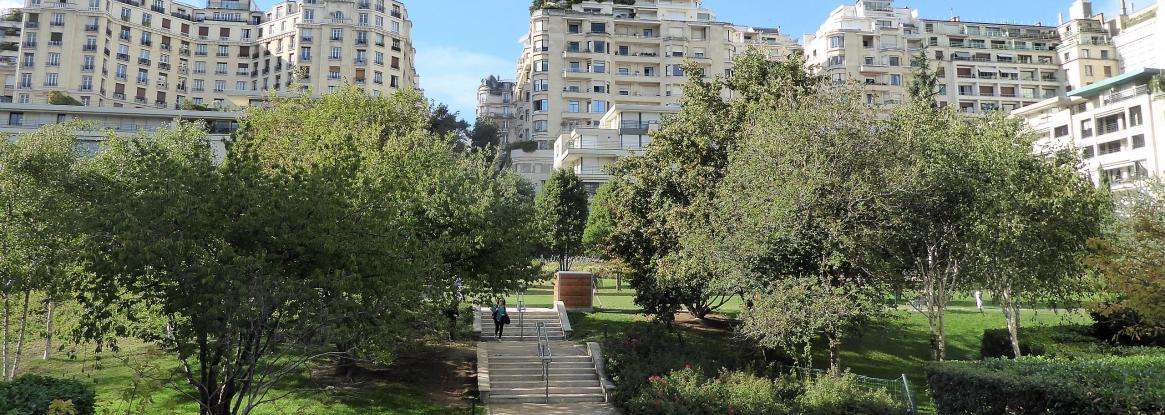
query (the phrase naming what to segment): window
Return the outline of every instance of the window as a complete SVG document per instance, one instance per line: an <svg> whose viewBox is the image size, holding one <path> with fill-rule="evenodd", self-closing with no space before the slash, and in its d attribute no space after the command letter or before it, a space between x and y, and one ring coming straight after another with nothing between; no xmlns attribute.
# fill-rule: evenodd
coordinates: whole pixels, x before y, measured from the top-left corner
<svg viewBox="0 0 1165 415"><path fill-rule="evenodd" d="M343 38L343 29L339 28L333 28L332 31L331 36L331 40L342 40Z"/></svg>
<svg viewBox="0 0 1165 415"><path fill-rule="evenodd" d="M533 82L533 90L536 92L549 91L549 81L544 79L535 79Z"/></svg>
<svg viewBox="0 0 1165 415"><path fill-rule="evenodd" d="M549 110L548 99L541 99L533 101L533 110L536 112L544 112Z"/></svg>
<svg viewBox="0 0 1165 415"><path fill-rule="evenodd" d="M1132 127L1140 126L1143 122L1143 118L1141 108L1140 106L1136 106L1129 109L1129 126Z"/></svg>
<svg viewBox="0 0 1165 415"><path fill-rule="evenodd" d="M1090 118L1085 120L1081 121L1081 134L1082 138L1088 138L1093 136L1093 132L1092 121Z"/></svg>
<svg viewBox="0 0 1165 415"><path fill-rule="evenodd" d="M1052 135L1056 138L1064 137L1069 135L1069 127L1066 125L1062 126L1059 126L1054 129L1054 135Z"/></svg>
<svg viewBox="0 0 1165 415"><path fill-rule="evenodd" d="M1094 157L1095 157L1095 150L1093 146L1087 146L1082 149L1082 155L1084 159L1090 159Z"/></svg>
<svg viewBox="0 0 1165 415"><path fill-rule="evenodd" d="M900 57L895 56L891 56L890 58L889 56L888 62L889 66L894 67L900 66Z"/></svg>
<svg viewBox="0 0 1165 415"><path fill-rule="evenodd" d="M20 112L11 112L9 115L8 124L10 125L19 126L23 124L23 118L24 114Z"/></svg>
<svg viewBox="0 0 1165 415"><path fill-rule="evenodd" d="M1131 139L1132 143L1132 148L1136 149L1137 148L1141 148L1145 147L1145 136L1142 134L1133 136Z"/></svg>
<svg viewBox="0 0 1165 415"><path fill-rule="evenodd" d="M1124 121L1124 114L1115 114L1097 119L1097 135L1103 135L1116 132L1122 129L1122 125Z"/></svg>
<svg viewBox="0 0 1165 415"><path fill-rule="evenodd" d="M840 48L844 47L844 36L840 35L836 35L838 36L833 36L829 38L829 44L830 48Z"/></svg>
<svg viewBox="0 0 1165 415"><path fill-rule="evenodd" d="M532 122L532 128L534 132L544 133L548 131L548 121L544 120L537 120Z"/></svg>
<svg viewBox="0 0 1165 415"><path fill-rule="evenodd" d="M1123 144L1124 140L1117 140L1114 141L1102 143L1097 146L1099 155L1103 155L1116 153L1121 151Z"/></svg>
<svg viewBox="0 0 1165 415"><path fill-rule="evenodd" d="M894 86L900 86L902 83L902 76L898 74L892 74L890 77L890 84Z"/></svg>
<svg viewBox="0 0 1165 415"><path fill-rule="evenodd" d="M573 113L577 113L581 112L581 106L579 101L569 101L568 104L568 112Z"/></svg>
<svg viewBox="0 0 1165 415"><path fill-rule="evenodd" d="M580 24L569 24L568 27L568 32L574 34L582 33L581 32L581 28Z"/></svg>
<svg viewBox="0 0 1165 415"><path fill-rule="evenodd" d="M1085 65L1084 70L1086 76L1092 76L1094 75L1094 71L1092 66L1090 65Z"/></svg>
<svg viewBox="0 0 1165 415"><path fill-rule="evenodd" d="M606 101L598 100L592 101L590 109L592 113L605 113L607 109Z"/></svg>
<svg viewBox="0 0 1165 415"><path fill-rule="evenodd" d="M545 72L549 71L549 60L536 60L534 63L534 72Z"/></svg>

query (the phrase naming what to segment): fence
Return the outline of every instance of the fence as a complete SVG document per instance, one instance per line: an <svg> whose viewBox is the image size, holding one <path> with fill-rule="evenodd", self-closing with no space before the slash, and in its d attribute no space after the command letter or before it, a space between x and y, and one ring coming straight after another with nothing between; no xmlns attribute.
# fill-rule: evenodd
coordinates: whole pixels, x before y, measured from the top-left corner
<svg viewBox="0 0 1165 415"><path fill-rule="evenodd" d="M880 390L885 392L908 408L908 414L918 414L915 396L908 380L904 373L899 379L885 379L869 377L855 374L853 375L860 386L868 390L873 391ZM807 376L813 378L821 376L828 376L827 371L817 369L793 368L793 374L803 376Z"/></svg>

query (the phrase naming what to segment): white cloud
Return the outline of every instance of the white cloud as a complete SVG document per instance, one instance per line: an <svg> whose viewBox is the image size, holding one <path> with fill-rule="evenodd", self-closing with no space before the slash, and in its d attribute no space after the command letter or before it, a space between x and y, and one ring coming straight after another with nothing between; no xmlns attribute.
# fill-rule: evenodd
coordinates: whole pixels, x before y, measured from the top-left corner
<svg viewBox="0 0 1165 415"><path fill-rule="evenodd" d="M515 61L505 59L491 55L467 50L452 46L417 45L416 66L421 79L421 86L425 91L426 96L446 104L455 111L459 111L462 118L472 123L476 104L476 92L482 78L492 74L507 78L512 77L515 70Z"/></svg>
<svg viewBox="0 0 1165 415"><path fill-rule="evenodd" d="M6 9L19 8L23 7L25 2L22 0L0 0L0 9Z"/></svg>

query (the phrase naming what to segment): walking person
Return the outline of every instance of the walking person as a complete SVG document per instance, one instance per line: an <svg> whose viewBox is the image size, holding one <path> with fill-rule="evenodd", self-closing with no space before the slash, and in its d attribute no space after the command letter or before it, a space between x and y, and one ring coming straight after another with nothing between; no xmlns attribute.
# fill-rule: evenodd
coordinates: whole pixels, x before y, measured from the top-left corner
<svg viewBox="0 0 1165 415"><path fill-rule="evenodd" d="M506 303L504 299L499 299L495 306L491 307L492 315L495 327L495 337L500 341L502 337L504 326L510 324L510 318L508 315L506 308Z"/></svg>
<svg viewBox="0 0 1165 415"><path fill-rule="evenodd" d="M981 290L977 290L975 291L974 292L974 296L976 303L977 308L980 313L984 312L983 311L983 307L982 292Z"/></svg>

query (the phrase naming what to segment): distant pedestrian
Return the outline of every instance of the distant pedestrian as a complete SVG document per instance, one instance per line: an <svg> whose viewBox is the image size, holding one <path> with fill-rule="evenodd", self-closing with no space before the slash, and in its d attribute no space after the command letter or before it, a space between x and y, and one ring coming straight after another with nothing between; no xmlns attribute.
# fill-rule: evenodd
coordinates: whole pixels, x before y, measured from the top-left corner
<svg viewBox="0 0 1165 415"><path fill-rule="evenodd" d="M495 337L500 341L502 337L504 326L510 324L510 318L508 315L506 308L506 303L504 299L499 299L497 303L494 307L491 307L492 315L495 327Z"/></svg>
<svg viewBox="0 0 1165 415"><path fill-rule="evenodd" d="M983 311L983 307L982 292L981 290L978 290L974 291L974 296L976 303L978 311L982 313Z"/></svg>

